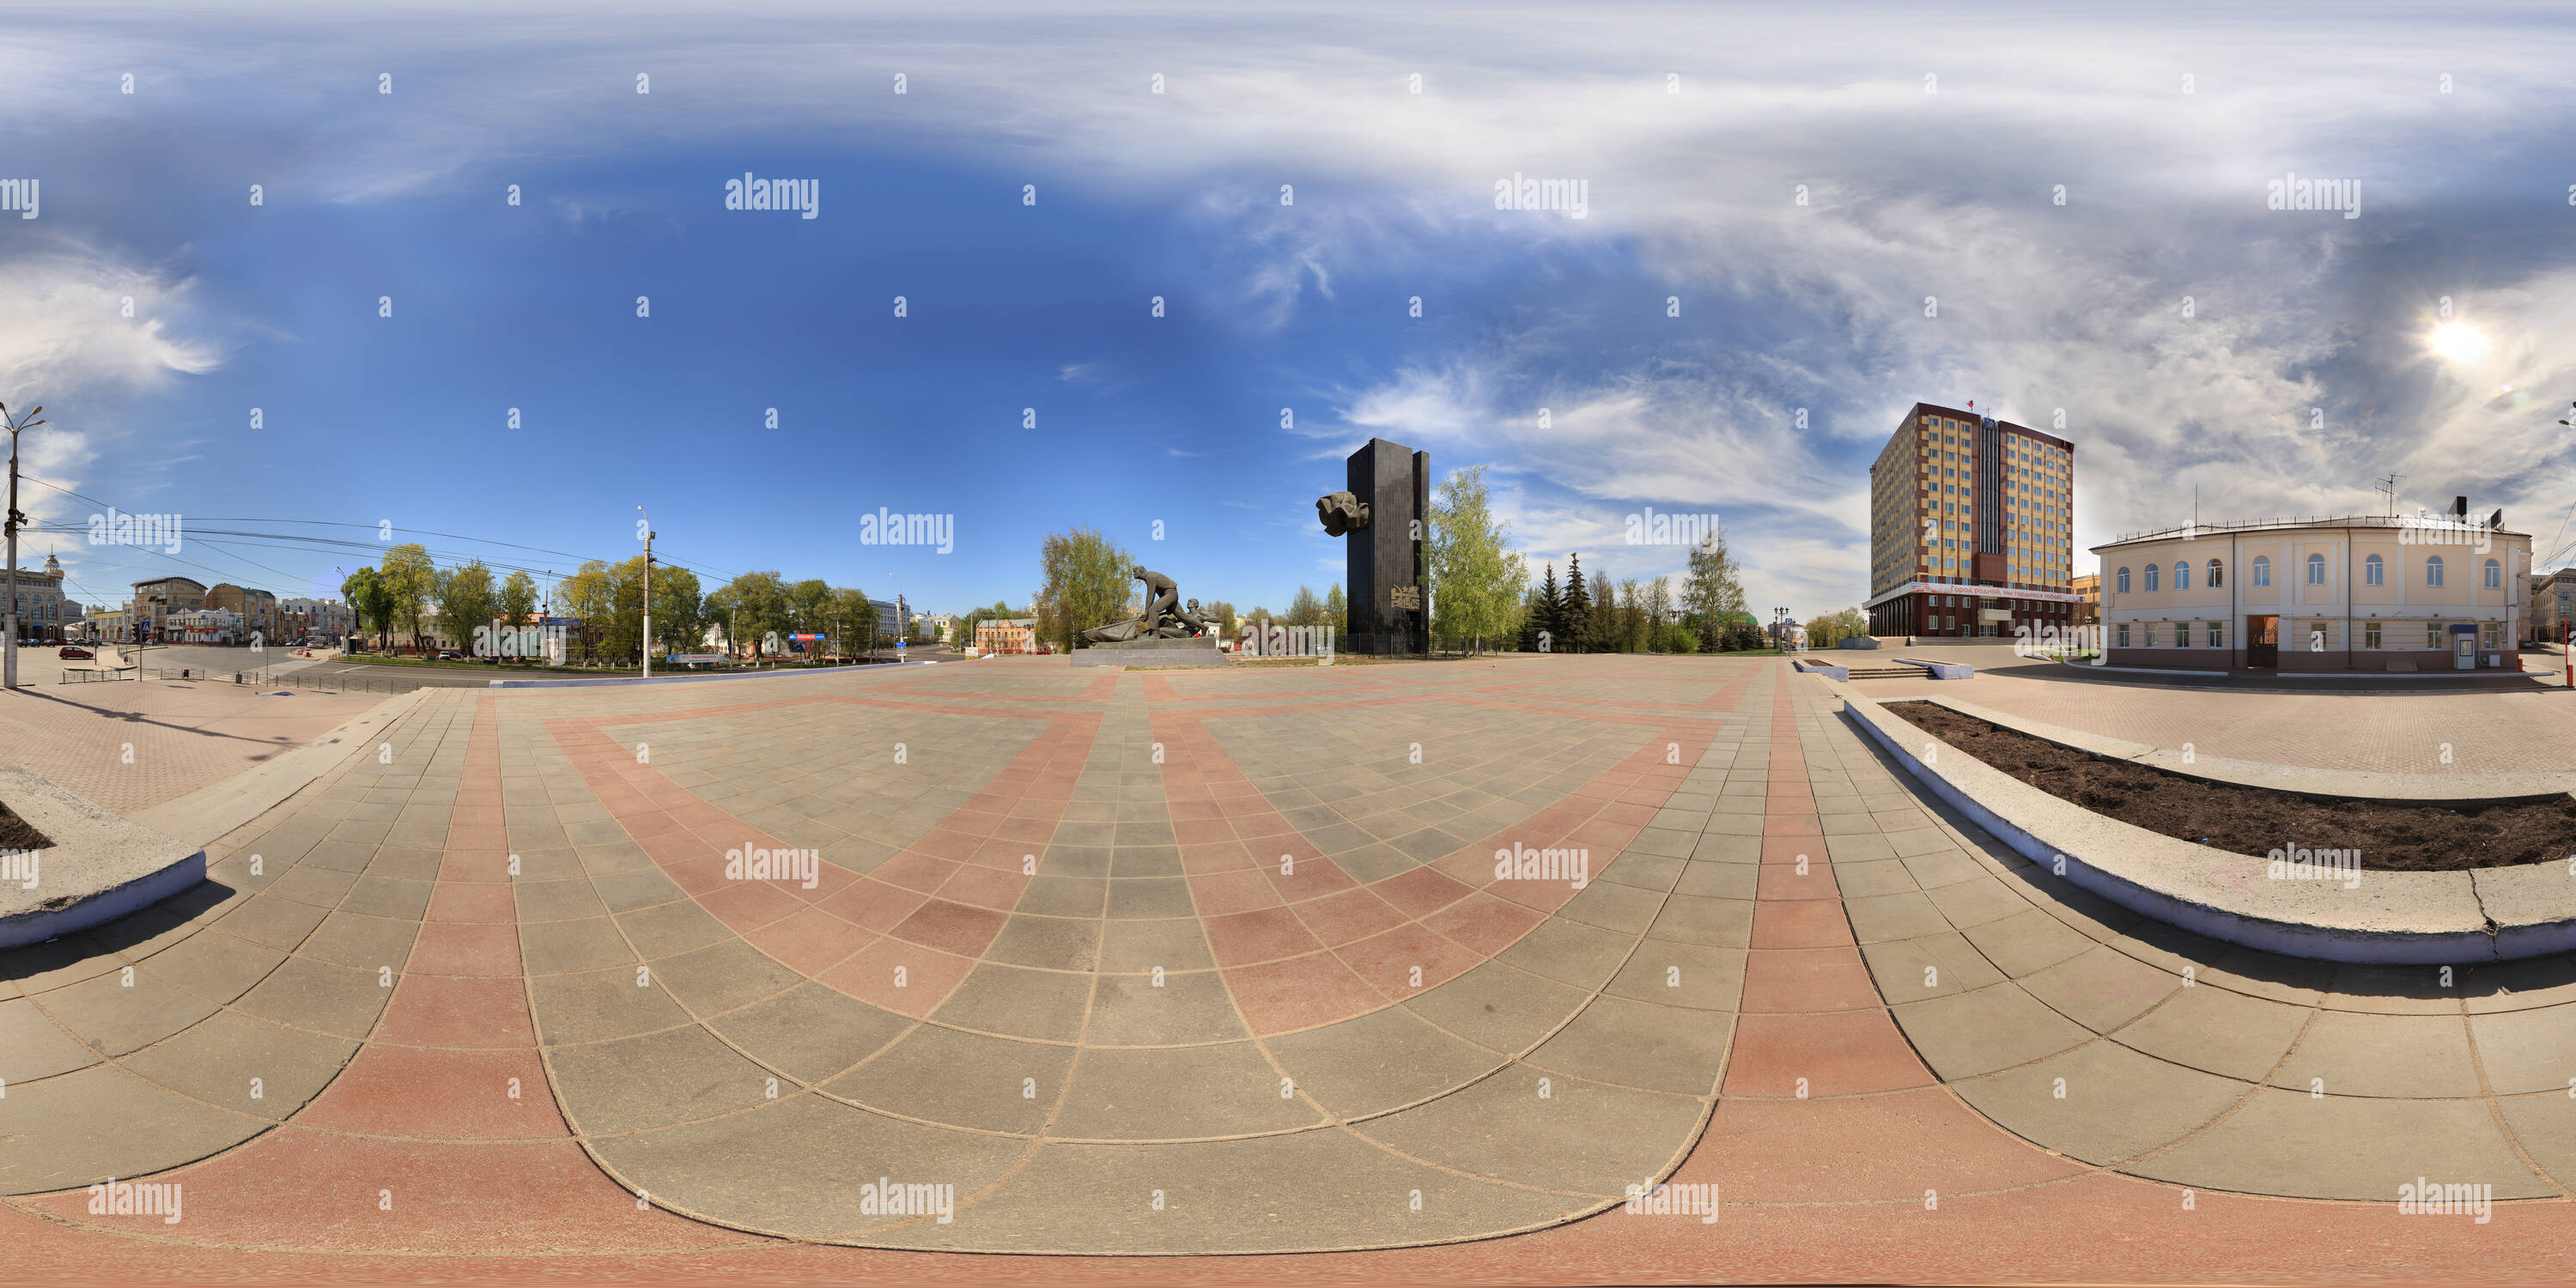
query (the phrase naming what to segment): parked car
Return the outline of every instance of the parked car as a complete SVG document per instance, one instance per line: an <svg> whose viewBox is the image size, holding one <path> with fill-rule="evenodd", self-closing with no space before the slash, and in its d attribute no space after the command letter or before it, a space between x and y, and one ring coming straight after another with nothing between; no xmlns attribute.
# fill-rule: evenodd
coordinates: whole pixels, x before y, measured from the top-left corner
<svg viewBox="0 0 2576 1288"><path fill-rule="evenodd" d="M464 660L464 654L458 650L447 649L437 651L436 656L438 660Z"/></svg>
<svg viewBox="0 0 2576 1288"><path fill-rule="evenodd" d="M64 659L78 659L87 660L94 659L94 652L87 648L75 645L63 645L58 652L58 657Z"/></svg>

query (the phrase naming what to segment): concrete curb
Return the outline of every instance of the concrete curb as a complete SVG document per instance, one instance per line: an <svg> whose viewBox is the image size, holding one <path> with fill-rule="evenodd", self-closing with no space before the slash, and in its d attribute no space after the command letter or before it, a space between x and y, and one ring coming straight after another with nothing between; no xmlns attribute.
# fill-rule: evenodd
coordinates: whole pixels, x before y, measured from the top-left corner
<svg viewBox="0 0 2576 1288"><path fill-rule="evenodd" d="M1793 666L1802 673L1825 675L1836 681L1846 682L1850 680L1850 669L1848 665L1837 665L1812 663L1799 659L1793 659Z"/></svg>
<svg viewBox="0 0 2576 1288"><path fill-rule="evenodd" d="M353 719L294 750L193 793L140 810L133 815L135 822L202 847L254 820L339 764L364 740L388 728L422 701L425 688L385 699Z"/></svg>
<svg viewBox="0 0 2576 1288"><path fill-rule="evenodd" d="M23 766L0 766L0 800L55 843L37 854L36 889L22 889L16 881L0 886L0 948L19 947L123 918L204 881L207 860L202 846L176 839L107 810Z"/></svg>
<svg viewBox="0 0 2576 1288"><path fill-rule="evenodd" d="M1962 663L1947 663L1921 659L1899 657L1895 660L1900 663L1926 668L1932 680L1952 680L1973 678L1975 673L1973 665Z"/></svg>
<svg viewBox="0 0 2576 1288"><path fill-rule="evenodd" d="M2364 872L2354 889L2335 881L2270 880L2266 860L2185 842L2107 818L2030 787L1909 725L1867 699L1844 695L1844 716L1941 798L2032 862L2134 912L2221 941L2292 956L2371 964L2446 964L2519 959L2576 949L2576 877L2555 862L2469 872Z"/></svg>

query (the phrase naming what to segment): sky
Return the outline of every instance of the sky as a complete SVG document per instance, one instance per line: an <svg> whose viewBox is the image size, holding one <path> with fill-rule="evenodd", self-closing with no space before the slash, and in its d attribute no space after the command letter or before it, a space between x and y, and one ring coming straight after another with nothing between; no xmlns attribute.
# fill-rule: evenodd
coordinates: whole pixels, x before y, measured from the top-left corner
<svg viewBox="0 0 2576 1288"><path fill-rule="evenodd" d="M2576 391L2576 102L2562 90L2576 29L2562 6L1824 6L1590 5L731 5L161 5L11 6L1 52L0 178L40 181L36 218L0 210L0 401L47 412L23 438L24 563L58 553L84 603L122 604L131 581L170 573L322 595L393 540L542 573L636 553L636 509L708 587L753 568L858 587L932 613L1030 599L1046 534L1092 526L1201 599L1273 607L1342 579L1343 553L1312 508L1372 435L1428 451L1436 478L1479 464L1533 576L1578 551L1590 576L1679 578L1686 549L1625 543L1629 515L1714 514L1741 564L1749 604L1814 616L1867 596L1869 465L1912 402L1976 405L2075 442L2075 570L2095 543L2184 521L2382 512L2388 474L2404 509L2466 495L2565 564L2576 462L2562 417ZM89 544L103 507L182 517L182 549ZM726 180L811 182L816 213L726 209ZM950 515L949 548L872 544L862 514ZM1497 209L1498 180L1581 180L1582 211ZM2268 184L2295 177L2349 184L2358 211L2269 209Z"/></svg>

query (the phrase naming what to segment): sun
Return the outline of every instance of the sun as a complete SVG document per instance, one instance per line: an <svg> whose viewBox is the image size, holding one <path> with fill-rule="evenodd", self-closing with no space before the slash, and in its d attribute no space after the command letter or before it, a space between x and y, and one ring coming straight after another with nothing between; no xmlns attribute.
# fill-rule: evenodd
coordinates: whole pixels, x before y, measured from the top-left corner
<svg viewBox="0 0 2576 1288"><path fill-rule="evenodd" d="M2484 356L2490 348L2490 340L2480 332L2462 322L2447 322L2435 327L2429 338L2429 346L2435 354L2447 361L2456 362L2469 362Z"/></svg>

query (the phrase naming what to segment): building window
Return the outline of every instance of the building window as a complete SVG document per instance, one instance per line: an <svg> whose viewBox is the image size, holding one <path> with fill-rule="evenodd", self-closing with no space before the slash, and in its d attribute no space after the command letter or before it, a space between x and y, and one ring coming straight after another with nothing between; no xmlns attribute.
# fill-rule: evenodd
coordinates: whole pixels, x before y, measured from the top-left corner
<svg viewBox="0 0 2576 1288"><path fill-rule="evenodd" d="M2438 556L2428 556L2425 567L2425 584L2429 587L2440 587L2444 585L2444 573L2443 560Z"/></svg>
<svg viewBox="0 0 2576 1288"><path fill-rule="evenodd" d="M2371 650L2379 650L2383 648L2382 624L2376 620L2365 623L2364 630L2364 648Z"/></svg>
<svg viewBox="0 0 2576 1288"><path fill-rule="evenodd" d="M2130 627L2126 624L2119 624L2116 629L2117 646L2125 648L2130 647Z"/></svg>
<svg viewBox="0 0 2576 1288"><path fill-rule="evenodd" d="M2482 644L2484 648L2495 649L2500 647L2500 623L2490 621L2482 624ZM2493 567L2492 561L2489 566Z"/></svg>
<svg viewBox="0 0 2576 1288"><path fill-rule="evenodd" d="M2144 634L2144 647L2151 649L2157 647L2157 626L2153 623L2148 623L2143 626Z"/></svg>
<svg viewBox="0 0 2576 1288"><path fill-rule="evenodd" d="M2425 627L2425 633L2426 637L2425 648L2429 650L2439 650L2443 648L2441 637L2442 631L2440 622L2426 622Z"/></svg>
<svg viewBox="0 0 2576 1288"><path fill-rule="evenodd" d="M2322 652L2336 647L2335 623L2323 620L2309 622L2309 647L2311 651Z"/></svg>
<svg viewBox="0 0 2576 1288"><path fill-rule="evenodd" d="M2206 638L2209 647L2215 649L2225 647L2224 632L2224 623L2214 621L2207 624Z"/></svg>
<svg viewBox="0 0 2576 1288"><path fill-rule="evenodd" d="M2130 570L2124 566L2117 570L2116 579L2117 591L2124 594L2129 592L2131 588L2131 579Z"/></svg>
<svg viewBox="0 0 2576 1288"><path fill-rule="evenodd" d="M2488 589L2501 589L2501 567L2499 561L2490 558L2484 565L2484 586Z"/></svg>
<svg viewBox="0 0 2576 1288"><path fill-rule="evenodd" d="M2308 585L2321 586L2325 584L2326 562L2322 553L2312 553L2307 557L2306 564L2307 574L2306 581Z"/></svg>
<svg viewBox="0 0 2576 1288"><path fill-rule="evenodd" d="M2190 589L2190 567L2187 562L2177 562L2174 568L2174 588L2178 591Z"/></svg>
<svg viewBox="0 0 2576 1288"><path fill-rule="evenodd" d="M2144 569L2144 591L2153 592L2159 590L2159 569L2157 565L2149 564Z"/></svg>
<svg viewBox="0 0 2576 1288"><path fill-rule="evenodd" d="M2384 584L2384 561L2380 555L2374 554L2367 557L2365 564L2365 584L2371 586L2380 586Z"/></svg>
<svg viewBox="0 0 2576 1288"><path fill-rule="evenodd" d="M2216 559L2212 559L2207 563L2205 585L2209 588L2214 589L2223 588L2224 583L2222 562Z"/></svg>

